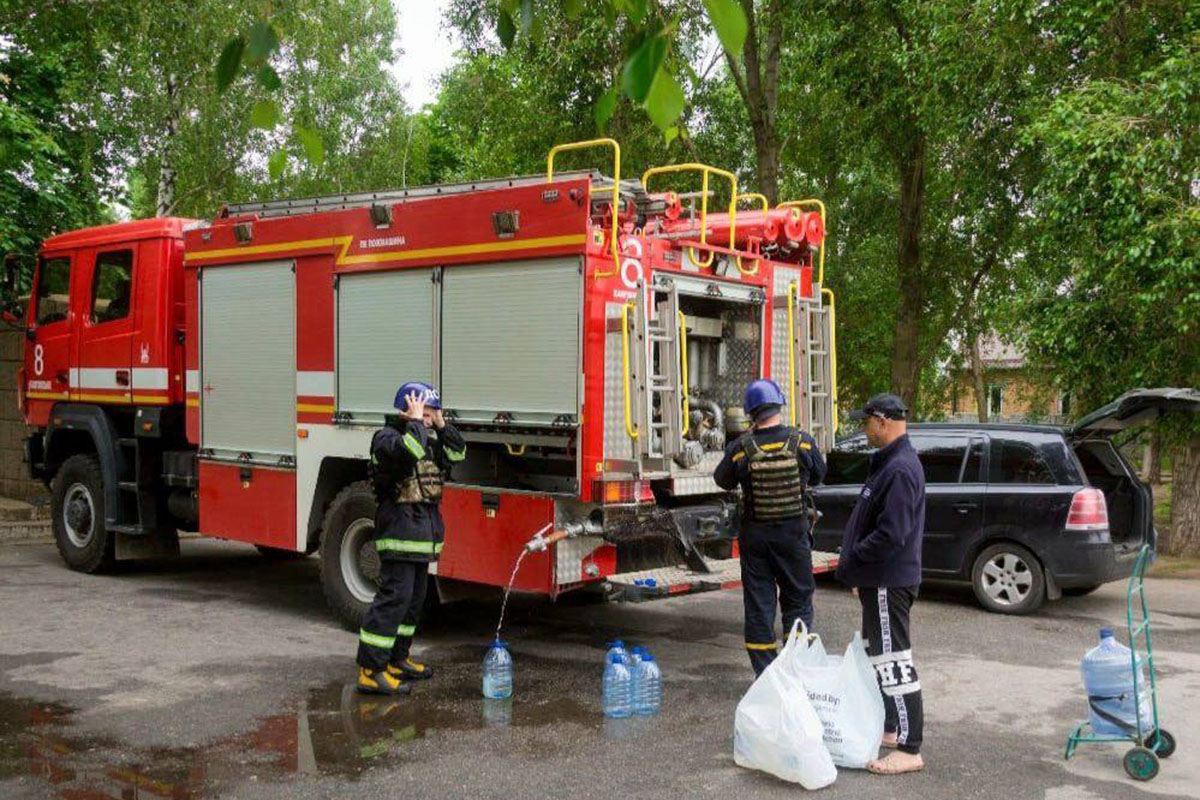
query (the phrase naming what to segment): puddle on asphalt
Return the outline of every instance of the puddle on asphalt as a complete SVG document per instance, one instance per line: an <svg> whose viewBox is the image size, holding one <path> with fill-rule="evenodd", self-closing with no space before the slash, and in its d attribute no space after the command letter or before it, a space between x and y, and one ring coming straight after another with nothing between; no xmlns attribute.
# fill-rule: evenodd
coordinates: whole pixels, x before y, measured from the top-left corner
<svg viewBox="0 0 1200 800"><path fill-rule="evenodd" d="M430 735L567 724L580 724L602 739L633 739L652 728L654 719L605 720L596 704L563 695L572 686L599 690L599 680L582 680L594 672L590 665L521 656L520 664L528 678L517 677L517 698L490 701L480 697L475 649L470 648L470 661L456 657L430 682L418 684L411 696L395 698L359 694L350 680L329 684L296 698L283 713L259 720L253 731L203 747L170 749L133 749L111 738L91 738L73 730L73 709L59 704L43 703L0 693L0 779L45 780L57 796L122 798L152 796L174 800L199 800L241 780L285 779L293 775L333 775L353 777L382 762L395 764L407 744Z"/></svg>

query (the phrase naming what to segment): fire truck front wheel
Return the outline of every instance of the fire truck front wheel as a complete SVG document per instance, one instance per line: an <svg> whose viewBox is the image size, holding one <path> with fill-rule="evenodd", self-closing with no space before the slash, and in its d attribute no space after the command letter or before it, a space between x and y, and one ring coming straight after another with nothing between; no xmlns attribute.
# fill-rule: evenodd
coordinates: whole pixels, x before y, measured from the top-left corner
<svg viewBox="0 0 1200 800"><path fill-rule="evenodd" d="M327 602L342 623L350 630L358 630L363 616L377 589L379 577L379 559L373 544L374 522L376 502L369 484L363 480L349 485L338 494L330 505L324 517L320 548L321 579Z"/></svg>
<svg viewBox="0 0 1200 800"><path fill-rule="evenodd" d="M63 559L71 570L95 574L111 568L115 560L114 538L106 527L102 469L97 456L80 454L66 460L53 479L51 496L52 526L57 547Z"/></svg>

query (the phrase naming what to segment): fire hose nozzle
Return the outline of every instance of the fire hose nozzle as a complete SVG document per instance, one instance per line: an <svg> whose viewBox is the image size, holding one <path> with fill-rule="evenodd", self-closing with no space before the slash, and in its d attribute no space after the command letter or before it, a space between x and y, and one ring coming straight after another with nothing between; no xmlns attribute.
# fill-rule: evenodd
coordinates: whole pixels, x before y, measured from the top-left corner
<svg viewBox="0 0 1200 800"><path fill-rule="evenodd" d="M553 527L552 524L546 526L537 533L526 543L525 548L526 552L540 552L544 551L552 544L566 538L573 537L577 533L567 529L555 531L547 535L546 532Z"/></svg>

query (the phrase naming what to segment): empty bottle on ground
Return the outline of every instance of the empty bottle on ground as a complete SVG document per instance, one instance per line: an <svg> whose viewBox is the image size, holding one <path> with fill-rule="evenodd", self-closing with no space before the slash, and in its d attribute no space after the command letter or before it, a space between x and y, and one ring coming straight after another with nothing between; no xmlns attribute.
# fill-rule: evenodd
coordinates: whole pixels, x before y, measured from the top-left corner
<svg viewBox="0 0 1200 800"><path fill-rule="evenodd" d="M620 654L610 654L603 674L602 693L603 712L606 717L615 718L624 718L632 715L632 680L629 669L625 665Z"/></svg>
<svg viewBox="0 0 1200 800"><path fill-rule="evenodd" d="M657 714L661 706L662 686L661 672L652 654L647 651L643 651L640 662L637 666L637 673L634 682L635 691L634 710L636 714L646 716Z"/></svg>
<svg viewBox="0 0 1200 800"><path fill-rule="evenodd" d="M1134 668L1130 649L1117 641L1111 628L1100 628L1100 643L1085 655L1081 663L1083 682L1089 705L1091 723L1095 733L1103 735L1133 735L1137 734L1139 706L1142 731L1148 735L1154 725L1150 695L1150 689L1144 664L1139 657L1137 667L1137 700L1134 696Z"/></svg>
<svg viewBox="0 0 1200 800"><path fill-rule="evenodd" d="M501 699L511 697L513 689L513 664L511 655L508 650L506 642L496 639L489 649L483 662L483 695L488 698Z"/></svg>

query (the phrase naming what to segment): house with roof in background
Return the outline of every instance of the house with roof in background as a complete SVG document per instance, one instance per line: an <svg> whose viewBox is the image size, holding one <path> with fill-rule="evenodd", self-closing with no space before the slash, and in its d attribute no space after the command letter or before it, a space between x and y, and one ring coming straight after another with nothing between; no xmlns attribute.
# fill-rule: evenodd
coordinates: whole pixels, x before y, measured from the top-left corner
<svg viewBox="0 0 1200 800"><path fill-rule="evenodd" d="M1045 369L1030 365L1017 347L994 334L979 336L974 348L967 344L958 365L950 369L951 385L946 407L941 410L948 421L981 422L977 397L982 393L985 412L982 421L999 422L1063 423L1071 420L1075 412L1070 392L1056 388Z"/></svg>

